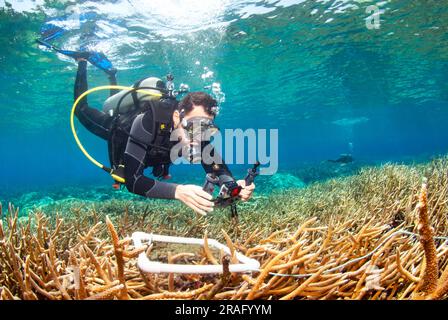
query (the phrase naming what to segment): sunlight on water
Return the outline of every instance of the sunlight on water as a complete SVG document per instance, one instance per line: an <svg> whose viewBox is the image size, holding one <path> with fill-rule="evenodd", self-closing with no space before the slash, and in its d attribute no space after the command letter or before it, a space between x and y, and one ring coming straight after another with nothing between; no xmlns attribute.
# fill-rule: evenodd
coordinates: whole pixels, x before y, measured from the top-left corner
<svg viewBox="0 0 448 320"><path fill-rule="evenodd" d="M129 2L139 15L141 15L149 21L156 19L163 23L164 28L174 30L178 32L183 32L193 30L197 30L208 27L212 24L217 23L225 10L229 1L223 0L210 0L206 1L200 0L156 0L152 1L136 0L133 1L129 0ZM169 37L169 30L167 33Z"/></svg>

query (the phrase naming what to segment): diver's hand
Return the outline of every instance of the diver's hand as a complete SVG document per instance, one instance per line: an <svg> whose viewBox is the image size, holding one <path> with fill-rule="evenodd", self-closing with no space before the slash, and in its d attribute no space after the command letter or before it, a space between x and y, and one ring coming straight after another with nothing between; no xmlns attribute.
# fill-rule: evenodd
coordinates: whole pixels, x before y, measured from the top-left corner
<svg viewBox="0 0 448 320"><path fill-rule="evenodd" d="M255 188L255 184L253 183L248 186L246 186L245 180L238 180L237 183L239 185L244 189L241 190L239 195L242 201L246 201L250 199L252 195Z"/></svg>
<svg viewBox="0 0 448 320"><path fill-rule="evenodd" d="M209 212L213 211L214 204L211 200L212 200L212 196L203 190L200 186L192 185L177 185L175 193L175 199L179 200L192 209L196 212L202 215L206 215Z"/></svg>

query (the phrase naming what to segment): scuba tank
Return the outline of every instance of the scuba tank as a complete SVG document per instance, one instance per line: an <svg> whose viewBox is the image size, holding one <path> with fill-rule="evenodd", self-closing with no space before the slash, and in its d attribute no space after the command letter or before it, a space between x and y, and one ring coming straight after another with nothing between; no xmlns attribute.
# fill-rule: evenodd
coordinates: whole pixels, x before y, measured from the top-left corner
<svg viewBox="0 0 448 320"><path fill-rule="evenodd" d="M149 155L162 160L157 162L148 162L148 166L153 166L153 175L157 178L170 179L169 171L170 159L170 138L172 115L177 106L176 94L188 92L188 85L182 84L179 90L174 90L173 76L169 73L166 84L160 78L152 77L144 78L138 81L131 87L116 86L115 77L109 77L114 81L113 85L94 88L83 93L75 102L72 108L70 121L73 134L80 148L89 160L102 169L110 174L115 181L114 188L120 188L120 184L125 184L123 155L129 138L133 139L146 148L150 148ZM85 151L77 136L73 121L76 108L83 97L93 92L105 89L117 90L122 89L108 98L103 105L103 111L113 117L108 138L108 145L110 168L98 162ZM150 110L152 111L155 132L152 141L142 141L131 135L132 123L136 116Z"/></svg>
<svg viewBox="0 0 448 320"><path fill-rule="evenodd" d="M153 175L157 178L169 179L170 151L170 136L172 125L172 115L177 106L177 101L172 93L174 85L172 81L174 76L168 75L166 84L160 78L152 77L145 78L136 82L131 89L125 89L108 98L103 105L103 111L110 114L113 118L111 125L108 141L109 160L116 176L118 176L124 180L124 161L123 157L129 137L133 139L146 148L151 147L148 154L148 157L161 159L157 163L147 163L153 167ZM152 113L154 133L152 132L153 137L152 141L140 141L138 138L131 135L131 131L133 122L137 116L148 111Z"/></svg>
<svg viewBox="0 0 448 320"><path fill-rule="evenodd" d="M119 114L126 114L138 107L139 102L155 100L159 100L160 97L148 94L147 92L158 94L162 94L166 92L166 86L164 82L159 78L155 77L149 77L140 80L133 84L132 88L142 88L146 92L140 92L137 90L122 90L105 100L102 111L112 116Z"/></svg>

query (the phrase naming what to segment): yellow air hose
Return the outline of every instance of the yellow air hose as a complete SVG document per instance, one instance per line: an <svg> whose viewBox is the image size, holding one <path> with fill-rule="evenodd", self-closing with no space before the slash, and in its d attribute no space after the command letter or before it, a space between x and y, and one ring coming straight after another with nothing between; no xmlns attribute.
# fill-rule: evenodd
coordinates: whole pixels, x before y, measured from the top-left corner
<svg viewBox="0 0 448 320"><path fill-rule="evenodd" d="M110 174L114 180L121 183L125 183L125 179L113 173L115 172L110 168L102 164L92 157L85 149L80 141L75 129L74 120L75 111L80 101L89 94L97 91L114 89L123 90L133 90L136 88L131 87L115 85L106 85L102 86L96 87L86 91L77 98L72 107L70 117L70 122L72 133L77 144L79 148L83 153L92 163ZM143 89L135 90L135 91L139 93L143 93L154 96L158 97L162 97L162 94L156 93L151 92Z"/></svg>

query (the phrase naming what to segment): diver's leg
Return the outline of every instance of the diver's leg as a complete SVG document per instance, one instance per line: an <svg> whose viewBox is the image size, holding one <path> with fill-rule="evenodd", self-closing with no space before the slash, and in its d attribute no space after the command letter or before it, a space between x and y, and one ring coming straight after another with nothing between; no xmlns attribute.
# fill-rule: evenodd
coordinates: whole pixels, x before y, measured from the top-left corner
<svg viewBox="0 0 448 320"><path fill-rule="evenodd" d="M79 120L89 131L98 136L106 140L108 139L110 126L112 122L113 117L105 113L94 108L88 107L87 97L84 97L80 102L75 110L75 114ZM83 60L78 62L78 70L77 72L74 90L74 98L75 100L83 93L88 90L87 77L87 61Z"/></svg>

